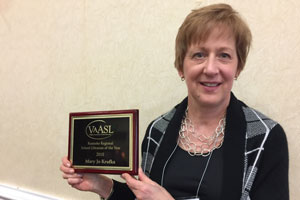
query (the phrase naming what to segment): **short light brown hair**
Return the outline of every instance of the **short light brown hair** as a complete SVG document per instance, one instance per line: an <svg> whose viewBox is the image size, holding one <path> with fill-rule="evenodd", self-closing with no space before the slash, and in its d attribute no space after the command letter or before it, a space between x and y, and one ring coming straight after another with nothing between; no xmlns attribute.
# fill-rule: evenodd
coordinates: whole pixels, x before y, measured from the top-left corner
<svg viewBox="0 0 300 200"><path fill-rule="evenodd" d="M242 71L245 65L248 53L251 45L252 37L251 32L248 26L238 13L228 4L214 4L212 5L206 6L198 9L192 10L192 12L188 15L179 29L176 39L175 52L175 66L178 70L183 71L183 62L187 52L188 48L193 44L201 42L206 40L213 29L217 27L223 26L227 29L232 32L235 40L238 59L238 70Z"/></svg>

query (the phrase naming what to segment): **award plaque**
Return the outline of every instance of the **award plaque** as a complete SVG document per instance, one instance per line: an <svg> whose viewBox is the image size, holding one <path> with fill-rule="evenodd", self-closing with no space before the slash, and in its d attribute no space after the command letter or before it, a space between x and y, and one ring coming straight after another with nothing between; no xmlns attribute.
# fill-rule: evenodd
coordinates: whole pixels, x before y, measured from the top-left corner
<svg viewBox="0 0 300 200"><path fill-rule="evenodd" d="M68 157L72 164L72 165L76 172L98 173L109 174L117 174L128 173L132 175L136 175L138 170L138 110L116 110L112 111L83 112L77 113L70 113L69 118L69 142Z"/></svg>

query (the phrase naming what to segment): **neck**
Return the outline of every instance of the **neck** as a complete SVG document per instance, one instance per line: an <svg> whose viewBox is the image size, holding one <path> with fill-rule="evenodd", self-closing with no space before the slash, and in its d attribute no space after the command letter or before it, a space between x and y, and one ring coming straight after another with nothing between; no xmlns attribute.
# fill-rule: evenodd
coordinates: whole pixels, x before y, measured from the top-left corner
<svg viewBox="0 0 300 200"><path fill-rule="evenodd" d="M189 99L188 102L188 115L189 117L193 122L196 126L207 125L215 124L215 123L219 122L220 119L223 118L226 112L227 108L229 104L229 101L217 106L205 106L194 103Z"/></svg>

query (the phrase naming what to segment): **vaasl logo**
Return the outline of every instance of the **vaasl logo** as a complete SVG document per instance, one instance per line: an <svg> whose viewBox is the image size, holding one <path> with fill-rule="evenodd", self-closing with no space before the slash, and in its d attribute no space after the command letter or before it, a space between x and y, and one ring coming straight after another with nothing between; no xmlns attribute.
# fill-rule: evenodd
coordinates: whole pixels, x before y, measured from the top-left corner
<svg viewBox="0 0 300 200"><path fill-rule="evenodd" d="M92 139L99 140L106 139L110 137L111 137L114 132L112 129L111 125L107 124L104 120L96 120L91 122L86 126L86 127L85 131L87 136Z"/></svg>

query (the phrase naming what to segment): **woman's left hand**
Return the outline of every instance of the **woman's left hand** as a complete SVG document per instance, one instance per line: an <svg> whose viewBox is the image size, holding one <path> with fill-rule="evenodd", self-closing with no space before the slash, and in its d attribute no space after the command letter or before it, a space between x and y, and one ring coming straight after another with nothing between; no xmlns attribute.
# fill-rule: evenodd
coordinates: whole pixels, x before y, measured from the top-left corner
<svg viewBox="0 0 300 200"><path fill-rule="evenodd" d="M174 199L165 189L155 182L153 181L144 174L141 168L139 168L139 170L138 174L139 178L138 180L126 173L122 174L122 178L126 181L126 183L135 195L138 200L158 200L156 199L165 200L174 200Z"/></svg>

